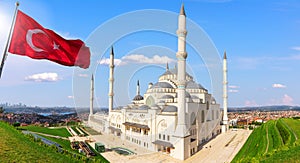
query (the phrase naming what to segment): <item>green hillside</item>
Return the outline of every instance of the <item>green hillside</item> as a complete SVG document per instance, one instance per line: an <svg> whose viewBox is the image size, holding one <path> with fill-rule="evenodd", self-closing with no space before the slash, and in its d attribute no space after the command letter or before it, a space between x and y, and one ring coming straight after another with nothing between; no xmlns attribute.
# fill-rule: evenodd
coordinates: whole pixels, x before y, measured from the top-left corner
<svg viewBox="0 0 300 163"><path fill-rule="evenodd" d="M17 130L11 126L3 122L0 122L0 135L1 139L0 144L0 162L75 162L78 160L73 160L72 157L58 153L55 150L45 146L41 145L40 145L21 133Z"/></svg>
<svg viewBox="0 0 300 163"><path fill-rule="evenodd" d="M250 136L242 148L236 156L232 162L300 162L300 119L280 119L275 121L273 120L267 122L260 127L255 129Z"/></svg>
<svg viewBox="0 0 300 163"><path fill-rule="evenodd" d="M13 127L5 123L0 121L0 139L1 137L0 146L0 162L50 162L48 163L56 162L54 163L60 162L64 163L69 162L101 162L106 163L108 162L104 157L99 154L95 157L89 158L71 149L69 141L57 138L49 137L42 135L44 137L52 141L60 144L64 149L62 153L56 151L56 149L45 145L41 142L37 142L28 136L26 136L17 130ZM25 129L33 131L42 133L46 133L52 135L64 137L69 134L65 128L58 128L54 129L38 127L34 126L30 126Z"/></svg>

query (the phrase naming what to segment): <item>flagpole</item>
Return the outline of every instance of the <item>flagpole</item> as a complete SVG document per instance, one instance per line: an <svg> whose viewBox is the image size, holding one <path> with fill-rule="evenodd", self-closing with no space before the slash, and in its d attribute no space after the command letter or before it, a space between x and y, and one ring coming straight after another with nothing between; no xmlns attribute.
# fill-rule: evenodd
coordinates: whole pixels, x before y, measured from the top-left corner
<svg viewBox="0 0 300 163"><path fill-rule="evenodd" d="M10 46L12 32L15 24L17 12L18 10L19 2L17 1L15 5L16 5L15 11L14 14L13 19L9 33L8 40L7 40L3 55L0 68L0 77L1 79L2 72L7 55L8 51L9 44Z"/></svg>

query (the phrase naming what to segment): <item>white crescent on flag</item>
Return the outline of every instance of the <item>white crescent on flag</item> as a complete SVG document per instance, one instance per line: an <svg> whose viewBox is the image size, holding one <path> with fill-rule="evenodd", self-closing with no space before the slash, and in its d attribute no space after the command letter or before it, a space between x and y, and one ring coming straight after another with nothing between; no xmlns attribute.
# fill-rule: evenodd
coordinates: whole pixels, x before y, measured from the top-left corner
<svg viewBox="0 0 300 163"><path fill-rule="evenodd" d="M43 30L39 29L31 29L27 31L26 38L27 43L33 50L37 52L41 52L44 51L44 50L35 46L32 41L32 35L34 34L41 33L46 35L47 37L47 35Z"/></svg>

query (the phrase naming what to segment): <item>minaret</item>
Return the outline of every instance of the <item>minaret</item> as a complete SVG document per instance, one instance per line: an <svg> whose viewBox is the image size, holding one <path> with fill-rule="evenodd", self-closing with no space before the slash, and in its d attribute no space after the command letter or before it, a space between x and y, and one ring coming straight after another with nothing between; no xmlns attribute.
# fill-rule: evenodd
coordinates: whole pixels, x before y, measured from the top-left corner
<svg viewBox="0 0 300 163"><path fill-rule="evenodd" d="M168 71L169 70L169 66L167 61L166 67L166 71Z"/></svg>
<svg viewBox="0 0 300 163"><path fill-rule="evenodd" d="M138 79L137 84L136 95L140 95L140 86L139 81Z"/></svg>
<svg viewBox="0 0 300 163"><path fill-rule="evenodd" d="M93 115L93 109L94 95L94 77L93 74L91 78L90 91L90 110L89 117Z"/></svg>
<svg viewBox="0 0 300 163"><path fill-rule="evenodd" d="M226 51L224 52L223 63L223 124L225 125L225 129L224 127L223 132L227 131L228 129L228 124L227 107L228 103L226 102L228 101L227 88L228 83L227 78L227 58Z"/></svg>
<svg viewBox="0 0 300 163"><path fill-rule="evenodd" d="M186 111L186 101L185 97L186 91L185 89L186 85L186 60L187 56L186 47L186 37L187 33L186 26L186 17L184 7L182 4L178 20L178 29L176 33L177 33L178 39L178 51L176 54L176 56L178 60L177 65L178 65L177 72L177 76L178 86L177 90L178 98L178 113L177 111L178 117L178 121L175 136L180 137L184 137L188 135L187 130L185 117Z"/></svg>
<svg viewBox="0 0 300 163"><path fill-rule="evenodd" d="M114 95L113 90L114 74L114 54L113 47L111 47L110 58L110 66L109 64L110 68L109 81L109 95L108 93L109 100L109 114L110 114L113 108L113 97Z"/></svg>

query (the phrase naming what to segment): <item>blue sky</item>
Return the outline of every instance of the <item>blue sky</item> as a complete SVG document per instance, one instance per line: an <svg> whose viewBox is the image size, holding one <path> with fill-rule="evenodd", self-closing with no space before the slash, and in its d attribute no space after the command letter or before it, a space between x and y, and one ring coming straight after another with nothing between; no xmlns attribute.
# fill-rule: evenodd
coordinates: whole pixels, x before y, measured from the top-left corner
<svg viewBox="0 0 300 163"><path fill-rule="evenodd" d="M300 73L300 22L300 2L295 0L262 1L258 0L192 0L178 1L170 0L160 1L156 0L143 2L131 0L127 1L116 0L112 1L74 1L68 3L58 0L34 0L30 1L20 1L19 9L33 18L46 28L51 29L66 38L79 38L90 43L89 39L95 35L97 29L101 29L101 25L107 23L111 20L115 20L117 16L138 10L153 9L169 12L178 13L182 2L184 1L187 17L198 25L214 44L221 57L226 49L228 58L229 100L229 106L245 106L278 105L284 104L291 105L300 105L300 89L299 85ZM25 57L9 54L0 83L0 103L8 102L13 104L19 102L33 106L74 106L74 83L73 67L65 67L48 61L34 60ZM125 105L134 97L136 80L141 80L141 93L144 93L149 82L155 83L159 75L163 73L166 61L170 62L170 67L174 67L176 58L175 53L177 49L177 40L175 36L158 31L146 30L126 35L114 42L116 62L124 63L116 67L116 74L129 75L129 78L116 77L115 105ZM204 54L199 54L189 45L187 49L189 55L187 61L189 73L193 74L196 81L200 83L211 92L212 86L211 75L201 57ZM102 107L107 106L108 78L108 69L104 61L109 57L109 45L104 54L93 54L98 56L99 62L95 71L97 105ZM0 43L1 59L14 10L14 2L7 0L0 0ZM130 22L122 22L126 24L142 22L143 24L164 22L163 18L152 22L143 22L143 16L131 18ZM103 45L108 38L103 36L98 36L99 42L92 42L96 44ZM112 26L111 33L120 30L123 26ZM194 31L188 27L188 37L192 37ZM176 18L174 24L170 24L170 29L176 28ZM83 97L84 103L88 104L88 100ZM140 65L132 69L130 65ZM109 31L106 36L110 35ZM222 103L219 98L218 102Z"/></svg>

